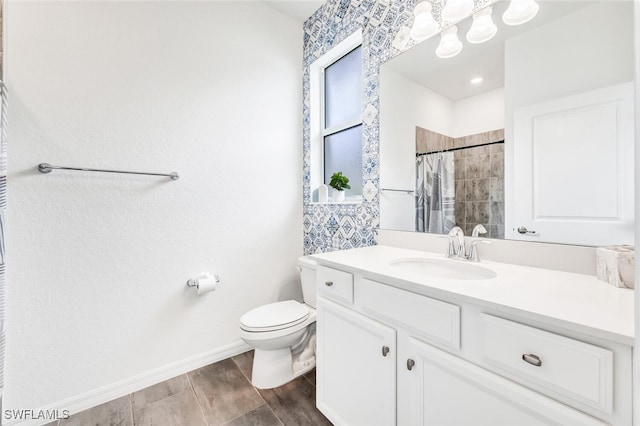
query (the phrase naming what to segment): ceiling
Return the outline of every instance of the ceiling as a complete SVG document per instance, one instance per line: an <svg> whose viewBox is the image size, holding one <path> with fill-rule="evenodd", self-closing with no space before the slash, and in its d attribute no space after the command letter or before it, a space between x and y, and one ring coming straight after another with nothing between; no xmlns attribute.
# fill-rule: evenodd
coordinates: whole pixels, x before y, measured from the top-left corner
<svg viewBox="0 0 640 426"><path fill-rule="evenodd" d="M464 37L471 25L472 19L468 18L458 23L458 36L463 43L462 52L453 58L443 59L437 57L434 52L440 41L439 35L435 35L387 62L383 66L390 68L414 81L455 102L469 97L500 88L504 86L504 48L505 40L554 20L581 7L592 3L588 1L563 1L541 2L538 15L530 22L517 26L507 26L502 23L501 17L509 2L505 1L499 1L493 5L493 21L499 27L496 36L488 42L473 45L467 42ZM471 85L470 78L481 76L485 79L480 85Z"/></svg>
<svg viewBox="0 0 640 426"><path fill-rule="evenodd" d="M326 2L323 0L292 0L288 1L266 0L262 0L276 9L295 19L300 22L304 22Z"/></svg>

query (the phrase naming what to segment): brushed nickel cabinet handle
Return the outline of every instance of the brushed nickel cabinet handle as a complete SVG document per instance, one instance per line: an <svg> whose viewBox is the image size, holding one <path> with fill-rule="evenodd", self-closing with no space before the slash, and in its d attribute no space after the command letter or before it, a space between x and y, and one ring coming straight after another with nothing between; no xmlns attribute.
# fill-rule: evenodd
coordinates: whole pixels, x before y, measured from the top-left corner
<svg viewBox="0 0 640 426"><path fill-rule="evenodd" d="M383 346L382 349L382 354L385 358L387 356L390 350L391 349L387 346Z"/></svg>
<svg viewBox="0 0 640 426"><path fill-rule="evenodd" d="M526 362L537 367L538 367L542 366L542 362L540 358L536 355L534 354L522 354L522 359Z"/></svg>
<svg viewBox="0 0 640 426"><path fill-rule="evenodd" d="M412 359L407 359L407 369L411 371L415 365L415 361Z"/></svg>
<svg viewBox="0 0 640 426"><path fill-rule="evenodd" d="M328 281L324 283L326 284L325 285L329 287L333 285L333 282L332 281Z"/></svg>

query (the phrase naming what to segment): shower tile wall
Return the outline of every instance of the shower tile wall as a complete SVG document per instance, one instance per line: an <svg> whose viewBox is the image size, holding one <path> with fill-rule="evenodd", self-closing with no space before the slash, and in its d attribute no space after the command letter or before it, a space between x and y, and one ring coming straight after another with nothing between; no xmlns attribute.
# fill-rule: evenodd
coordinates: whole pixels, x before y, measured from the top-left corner
<svg viewBox="0 0 640 426"><path fill-rule="evenodd" d="M304 183L304 215L303 219L304 229L303 245L305 254L372 245L380 222L378 189L379 183L379 70L382 63L416 44L410 37L410 28L413 22L413 9L418 0L328 0L304 25L303 72L304 159L303 163ZM364 201L357 204L340 203L336 204L320 204L311 202L311 194L314 189L310 187L310 93L309 69L313 62L358 29L362 29L363 37L363 188ZM493 0L475 0L474 13L489 4ZM439 21L441 3L433 2L433 12Z"/></svg>
<svg viewBox="0 0 640 426"><path fill-rule="evenodd" d="M454 148L471 147L454 151L455 181L455 216L456 224L462 228L466 235L470 235L474 227L478 224L484 225L487 230L485 237L498 238L504 238L504 144L498 144L476 147L472 146L493 142L504 141L504 129L457 138L453 138L416 126L416 152L428 152Z"/></svg>
<svg viewBox="0 0 640 426"><path fill-rule="evenodd" d="M416 127L416 153L421 153L444 150L454 148L454 139L450 137L420 127Z"/></svg>

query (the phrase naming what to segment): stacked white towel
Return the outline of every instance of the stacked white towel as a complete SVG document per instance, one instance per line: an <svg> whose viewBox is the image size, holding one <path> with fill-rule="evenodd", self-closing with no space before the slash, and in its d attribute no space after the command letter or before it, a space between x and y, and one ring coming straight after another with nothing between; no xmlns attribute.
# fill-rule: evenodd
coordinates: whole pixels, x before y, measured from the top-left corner
<svg viewBox="0 0 640 426"><path fill-rule="evenodd" d="M635 265L634 256L634 249L630 246L611 246L609 247L601 247L597 248L597 278L619 288L634 288Z"/></svg>

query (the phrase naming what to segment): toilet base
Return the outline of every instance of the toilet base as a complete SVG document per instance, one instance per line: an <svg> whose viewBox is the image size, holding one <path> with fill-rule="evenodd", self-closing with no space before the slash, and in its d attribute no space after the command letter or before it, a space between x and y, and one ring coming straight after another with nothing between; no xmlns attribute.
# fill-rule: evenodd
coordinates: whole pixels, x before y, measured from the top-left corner
<svg viewBox="0 0 640 426"><path fill-rule="evenodd" d="M315 334L309 339L305 348L292 355L290 347L274 350L267 350L255 349L254 355L252 376L251 381L254 387L261 389L268 389L278 387L285 384L299 376L308 372L314 368L316 364L315 353Z"/></svg>
<svg viewBox="0 0 640 426"><path fill-rule="evenodd" d="M277 387L282 385L293 379L292 359L290 347L274 350L265 350L255 349L254 355L252 377L251 379L253 386L259 389L267 389Z"/></svg>

